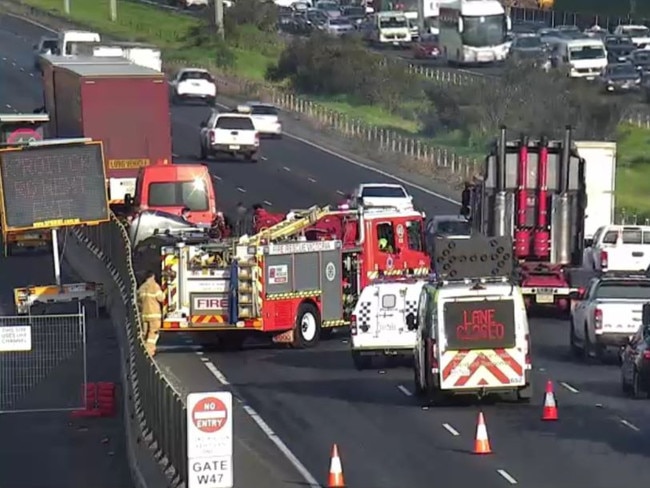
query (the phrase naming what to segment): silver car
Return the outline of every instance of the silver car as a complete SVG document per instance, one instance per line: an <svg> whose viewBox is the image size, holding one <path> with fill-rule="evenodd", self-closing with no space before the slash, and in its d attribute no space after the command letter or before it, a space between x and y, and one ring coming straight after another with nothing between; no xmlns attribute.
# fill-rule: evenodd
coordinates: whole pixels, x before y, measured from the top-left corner
<svg viewBox="0 0 650 488"><path fill-rule="evenodd" d="M325 22L324 27L325 32L331 35L338 36L348 34L355 30L354 26L349 20L345 18L340 17L338 18L330 18Z"/></svg>

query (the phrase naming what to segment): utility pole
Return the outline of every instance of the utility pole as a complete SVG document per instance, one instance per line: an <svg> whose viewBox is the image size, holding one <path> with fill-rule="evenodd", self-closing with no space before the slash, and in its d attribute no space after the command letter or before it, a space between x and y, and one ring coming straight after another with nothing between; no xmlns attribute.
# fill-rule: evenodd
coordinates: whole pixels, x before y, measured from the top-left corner
<svg viewBox="0 0 650 488"><path fill-rule="evenodd" d="M117 0L110 0L110 19L113 23L117 21Z"/></svg>
<svg viewBox="0 0 650 488"><path fill-rule="evenodd" d="M63 1L64 5L64 13L66 14L70 14L70 0L65 0Z"/></svg>
<svg viewBox="0 0 650 488"><path fill-rule="evenodd" d="M214 0L214 18L215 24L217 31L218 36L223 40L225 36L223 19L224 13L223 0Z"/></svg>

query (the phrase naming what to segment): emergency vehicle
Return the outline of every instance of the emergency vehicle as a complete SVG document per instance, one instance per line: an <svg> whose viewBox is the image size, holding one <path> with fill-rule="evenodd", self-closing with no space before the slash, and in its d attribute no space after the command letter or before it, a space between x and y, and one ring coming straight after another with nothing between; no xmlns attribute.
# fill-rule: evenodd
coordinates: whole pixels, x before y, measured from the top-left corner
<svg viewBox="0 0 650 488"><path fill-rule="evenodd" d="M421 290L426 281L421 279L411 278L403 279L399 278L388 281L381 280L371 284L362 290L350 320L351 345L353 362L356 368L360 370L368 368L372 365L373 358L380 355L391 356L403 356L412 357L415 344L416 335L415 331L408 328L406 322L407 315L416 313Z"/></svg>
<svg viewBox="0 0 650 488"><path fill-rule="evenodd" d="M488 238L478 235L467 239L442 238L433 257L437 278L424 285L421 292L417 312L407 315L406 319L409 329L417 331L416 344L414 351L414 377L416 394L432 404L439 404L452 395L474 395L480 398L487 395L508 393L527 403L532 395L531 375L532 371L530 338L524 299L519 289L513 281L512 240L506 237Z"/></svg>
<svg viewBox="0 0 650 488"><path fill-rule="evenodd" d="M144 268L155 262L162 262L159 279L166 297L163 309L163 331L221 331L219 338L235 347L241 345L248 332L268 334L276 342L289 343L296 347L312 347L318 343L321 331L347 325L360 291L371 281L381 276L428 275L429 261L423 247L422 223L424 216L411 207L398 209L391 207L356 207L339 210L316 206L306 210L295 210L278 222L269 214L270 223L261 227L255 235L232 239L210 239L205 236L182 234L158 234L145 239L136 246L134 253L134 266ZM378 240L384 235L393 249L378 250Z"/></svg>

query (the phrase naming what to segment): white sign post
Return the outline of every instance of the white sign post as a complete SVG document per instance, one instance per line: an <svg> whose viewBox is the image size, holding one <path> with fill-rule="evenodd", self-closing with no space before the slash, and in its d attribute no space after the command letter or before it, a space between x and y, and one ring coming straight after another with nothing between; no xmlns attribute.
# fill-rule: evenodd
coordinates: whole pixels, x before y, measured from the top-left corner
<svg viewBox="0 0 650 488"><path fill-rule="evenodd" d="M223 392L192 393L187 396L187 428L188 488L232 488L234 480L233 471L233 422L232 393Z"/></svg>

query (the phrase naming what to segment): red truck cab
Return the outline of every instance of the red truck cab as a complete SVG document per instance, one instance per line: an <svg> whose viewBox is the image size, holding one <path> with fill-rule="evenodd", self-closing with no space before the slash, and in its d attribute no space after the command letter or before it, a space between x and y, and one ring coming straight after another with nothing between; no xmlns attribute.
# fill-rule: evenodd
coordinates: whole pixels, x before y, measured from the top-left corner
<svg viewBox="0 0 650 488"><path fill-rule="evenodd" d="M159 166L149 166L141 168L136 183L136 192L134 196L127 195L126 200L130 207L135 213L146 210L157 210L181 216L184 208L190 209L187 220L195 224L204 225L212 225L218 215L216 205L216 196L212 180L207 167L201 164L172 164Z"/></svg>

